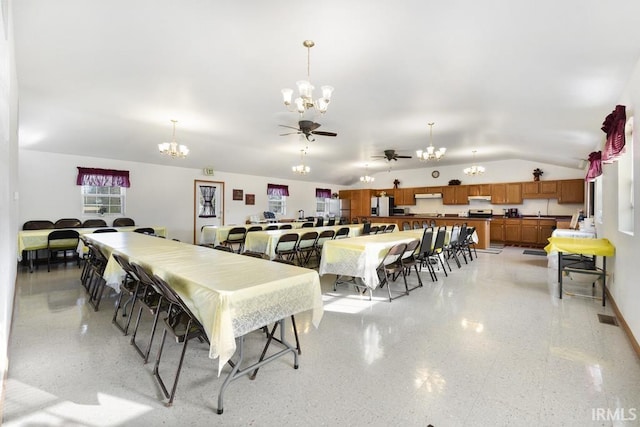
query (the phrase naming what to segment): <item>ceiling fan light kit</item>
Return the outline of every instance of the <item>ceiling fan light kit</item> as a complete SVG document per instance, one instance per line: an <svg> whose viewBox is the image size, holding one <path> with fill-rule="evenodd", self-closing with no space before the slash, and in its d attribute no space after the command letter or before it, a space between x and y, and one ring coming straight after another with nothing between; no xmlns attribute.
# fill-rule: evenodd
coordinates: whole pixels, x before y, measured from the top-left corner
<svg viewBox="0 0 640 427"><path fill-rule="evenodd" d="M326 113L334 88L331 86L325 85L321 87L322 96L316 100L313 99L313 92L315 88L310 81L310 49L316 44L311 40L305 40L302 45L307 48L307 80L301 80L295 83L298 89L298 98L293 99L293 90L289 88L281 89L284 103L287 108L292 111L296 111L302 115L308 110L314 108L322 114ZM292 110L292 103L294 106Z"/></svg>
<svg viewBox="0 0 640 427"><path fill-rule="evenodd" d="M446 152L446 148L442 147L436 150L433 145L433 140L432 131L434 123L435 122L427 123L430 127L430 145L424 150L417 150L416 152L417 156L420 161L439 160L444 156Z"/></svg>
<svg viewBox="0 0 640 427"><path fill-rule="evenodd" d="M166 142L158 144L158 148L161 154L167 155L173 158L184 158L189 154L189 149L184 145L178 144L175 139L175 129L177 120L170 120L173 124L173 134L171 142Z"/></svg>
<svg viewBox="0 0 640 427"><path fill-rule="evenodd" d="M298 134L305 135L306 139L311 142L315 141L315 138L312 138L313 135L330 136L334 137L338 134L334 132L322 131L315 130L321 126L319 123L314 122L310 120L300 120L298 123L298 128L290 126L284 125L279 126L296 130L296 132L291 132L280 135L282 136L294 134Z"/></svg>

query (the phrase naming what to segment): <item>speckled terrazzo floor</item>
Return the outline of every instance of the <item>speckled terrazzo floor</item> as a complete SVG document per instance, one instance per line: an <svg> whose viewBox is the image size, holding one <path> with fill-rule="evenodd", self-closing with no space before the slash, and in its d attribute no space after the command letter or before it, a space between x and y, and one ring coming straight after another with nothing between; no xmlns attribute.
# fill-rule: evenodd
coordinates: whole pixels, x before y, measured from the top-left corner
<svg viewBox="0 0 640 427"><path fill-rule="evenodd" d="M296 315L302 348L299 370L293 370L291 356L262 367L255 382L244 377L232 383L225 394L224 414L216 415L217 393L223 379L216 376L215 364L207 356L207 345L194 342L188 349L174 407L166 408L151 373L152 364L144 365L127 338L111 324L114 295L105 300L97 313L87 305L77 268L60 266L49 273L42 269L33 274L19 270L4 414L4 426L203 426L207 425L254 426L350 425L357 426L543 426L638 425L640 416L640 362L620 327L599 323L597 313L612 314L610 307L602 308L600 300L568 295L558 300L555 270L547 268L546 257L524 255L522 248L505 248L500 254L478 253L478 259L434 283L422 272L425 286L389 304L385 290L376 290L372 303L345 286L332 291L333 276L321 277L326 312L318 330L312 326L308 312ZM247 353L257 358L264 338L256 332L247 337ZM590 283L566 280L564 289L574 294L591 292ZM178 358L178 346L171 342L163 358L169 369Z"/></svg>

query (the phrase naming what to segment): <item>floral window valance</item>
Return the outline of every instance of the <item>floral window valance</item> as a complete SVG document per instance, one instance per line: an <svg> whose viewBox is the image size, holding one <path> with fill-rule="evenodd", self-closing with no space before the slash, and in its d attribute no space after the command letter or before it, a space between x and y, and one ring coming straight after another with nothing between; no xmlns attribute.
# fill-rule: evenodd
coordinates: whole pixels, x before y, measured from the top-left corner
<svg viewBox="0 0 640 427"><path fill-rule="evenodd" d="M316 198L331 198L331 190L329 189L316 188Z"/></svg>
<svg viewBox="0 0 640 427"><path fill-rule="evenodd" d="M601 162L602 155L600 151L590 153L588 160L589 160L589 168L585 180L588 181L593 181L597 177L602 175L602 160Z"/></svg>
<svg viewBox="0 0 640 427"><path fill-rule="evenodd" d="M78 173L76 184L81 185L99 186L108 187L130 187L129 171L113 170L109 169L91 168L77 167Z"/></svg>
<svg viewBox="0 0 640 427"><path fill-rule="evenodd" d="M267 193L268 195L277 196L289 196L288 186L284 185L272 184L268 184L267 189Z"/></svg>
<svg viewBox="0 0 640 427"><path fill-rule="evenodd" d="M623 152L625 144L625 136L626 110L624 105L617 105L614 111L606 117L601 129L605 132L607 136L604 150L602 154L602 162L606 163L610 163L616 160Z"/></svg>

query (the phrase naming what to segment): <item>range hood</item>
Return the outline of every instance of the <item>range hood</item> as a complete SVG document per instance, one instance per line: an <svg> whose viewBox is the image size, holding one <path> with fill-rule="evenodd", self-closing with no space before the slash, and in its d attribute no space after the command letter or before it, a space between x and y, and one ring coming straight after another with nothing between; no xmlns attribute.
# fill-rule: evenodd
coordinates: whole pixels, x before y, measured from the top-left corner
<svg viewBox="0 0 640 427"><path fill-rule="evenodd" d="M442 198L442 193L427 193L425 194L415 194L415 198L418 199L438 199Z"/></svg>
<svg viewBox="0 0 640 427"><path fill-rule="evenodd" d="M475 200L487 201L491 201L491 196L489 195L485 195L483 196L468 196L468 200L470 201Z"/></svg>

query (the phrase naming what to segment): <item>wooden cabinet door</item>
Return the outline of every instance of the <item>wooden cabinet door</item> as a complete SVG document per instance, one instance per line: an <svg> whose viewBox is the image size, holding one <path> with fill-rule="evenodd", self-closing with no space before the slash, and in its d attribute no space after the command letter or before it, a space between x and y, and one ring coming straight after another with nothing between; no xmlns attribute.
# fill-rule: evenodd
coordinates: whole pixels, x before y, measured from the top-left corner
<svg viewBox="0 0 640 427"><path fill-rule="evenodd" d="M506 203L511 204L522 204L522 187L521 183L506 183Z"/></svg>
<svg viewBox="0 0 640 427"><path fill-rule="evenodd" d="M505 235L505 241L517 243L521 242L521 221L513 219L505 219L504 233Z"/></svg>
<svg viewBox="0 0 640 427"><path fill-rule="evenodd" d="M546 198L557 198L557 181L538 181L539 189L539 194Z"/></svg>
<svg viewBox="0 0 640 427"><path fill-rule="evenodd" d="M455 187L454 193L455 191L455 204L468 204L468 195L469 186L466 186L461 185L457 186L453 186Z"/></svg>
<svg viewBox="0 0 640 427"><path fill-rule="evenodd" d="M442 192L443 196L442 203L446 205L451 205L456 204L456 201L455 186L449 186L445 187L442 187Z"/></svg>
<svg viewBox="0 0 640 427"><path fill-rule="evenodd" d="M552 233L556 226L556 220L544 219L539 220L539 231L537 244L544 245L548 244L548 238L551 237Z"/></svg>
<svg viewBox="0 0 640 427"><path fill-rule="evenodd" d="M476 184L472 185L467 185L468 191L468 196L486 196L491 194L491 184Z"/></svg>
<svg viewBox="0 0 640 427"><path fill-rule="evenodd" d="M527 243L535 246L538 242L539 238L538 236L539 232L538 220L523 220L521 227L521 243Z"/></svg>
<svg viewBox="0 0 640 427"><path fill-rule="evenodd" d="M580 179L575 180L566 180L558 181L559 185L558 203L584 203L584 197L585 187L584 180Z"/></svg>
<svg viewBox="0 0 640 427"><path fill-rule="evenodd" d="M539 196L539 182L533 181L535 182L523 182L522 185L522 192L523 198L538 198Z"/></svg>
<svg viewBox="0 0 640 427"><path fill-rule="evenodd" d="M504 233L504 219L495 219L495 218L490 221L490 241L495 242L505 242Z"/></svg>
<svg viewBox="0 0 640 427"><path fill-rule="evenodd" d="M491 204L503 204L507 203L506 200L506 184L491 184L491 198L492 196Z"/></svg>
<svg viewBox="0 0 640 427"><path fill-rule="evenodd" d="M416 205L415 193L415 188L404 188L403 190L402 188L403 200L403 204L406 205Z"/></svg>

